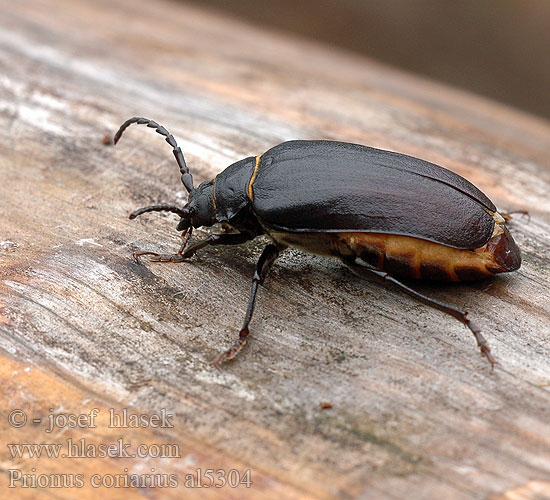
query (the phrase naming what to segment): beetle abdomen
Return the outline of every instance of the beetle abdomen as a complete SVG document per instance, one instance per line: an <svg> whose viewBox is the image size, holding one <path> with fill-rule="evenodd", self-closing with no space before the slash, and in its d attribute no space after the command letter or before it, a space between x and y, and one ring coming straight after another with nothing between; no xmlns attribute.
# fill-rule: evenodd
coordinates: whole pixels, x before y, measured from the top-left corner
<svg viewBox="0 0 550 500"><path fill-rule="evenodd" d="M499 273L514 271L520 267L521 259L519 250L504 224L498 222L488 243L474 250L459 249L409 236L375 233L294 233L269 230L270 236L280 244L299 248L308 252L325 256L342 257L357 257L377 269L385 271L394 276L411 279L446 281L470 281L482 279Z"/></svg>
<svg viewBox="0 0 550 500"><path fill-rule="evenodd" d="M339 233L339 238L334 243L339 254L350 252L377 269L385 271L392 275L410 279L418 279L436 281L470 281L482 279L498 273L514 271L520 267L521 259L519 250L504 225L497 225L494 233L488 243L475 250L458 249L408 236L368 233Z"/></svg>

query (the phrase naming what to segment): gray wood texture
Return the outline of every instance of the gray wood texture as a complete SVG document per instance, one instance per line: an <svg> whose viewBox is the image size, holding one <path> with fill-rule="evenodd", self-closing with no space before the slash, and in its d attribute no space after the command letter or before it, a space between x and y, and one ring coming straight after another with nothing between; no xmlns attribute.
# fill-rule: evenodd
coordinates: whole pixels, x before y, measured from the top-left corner
<svg viewBox="0 0 550 500"><path fill-rule="evenodd" d="M500 105L333 49L265 30L183 4L162 1L134 3L129 0L20 0L0 5L0 362L1 407L0 489L7 492L10 468L41 472L120 473L125 466L136 472L178 473L180 479L197 468L252 469L252 488L165 489L10 489L11 498L113 498L394 499L550 498L550 413L549 124ZM494 370L480 356L470 333L457 321L394 290L357 279L339 263L289 250L279 259L259 294L250 343L236 360L217 370L209 362L235 339L245 311L252 274L265 239L233 248L209 248L185 264L134 264L131 255L134 250L173 252L180 245L175 216L151 214L130 222L126 216L137 207L164 202L183 204L185 197L169 147L148 128L133 126L115 148L103 145L102 138L134 114L156 119L177 136L197 185L244 156L255 155L284 140L321 138L355 142L414 155L450 168L479 186L503 210L528 209L532 219L515 218L509 226L524 256L520 271L479 283L443 286L418 285L418 290L467 310L483 331L499 363ZM123 436L133 441L179 443L183 453L180 459L13 459L4 444L12 442L43 442L49 437L38 427L11 428L3 417L15 407L45 417L49 411L78 413L126 406L137 412L158 413L163 408L176 415L173 429L129 429ZM54 438L61 442L69 437L112 442L122 434L103 425L95 429L68 429Z"/></svg>

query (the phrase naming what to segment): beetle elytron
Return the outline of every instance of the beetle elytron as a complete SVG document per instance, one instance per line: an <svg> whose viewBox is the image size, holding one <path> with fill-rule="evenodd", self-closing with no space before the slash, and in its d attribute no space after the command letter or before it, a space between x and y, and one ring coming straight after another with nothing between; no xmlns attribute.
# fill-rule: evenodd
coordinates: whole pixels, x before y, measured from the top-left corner
<svg viewBox="0 0 550 500"><path fill-rule="evenodd" d="M480 190L459 175L429 162L406 155L348 143L328 141L289 141L276 146L259 156L246 158L231 165L211 180L195 188L183 155L174 138L166 129L152 120L135 117L126 121L114 136L115 145L127 127L134 123L146 125L162 135L171 147L181 173L181 180L189 195L187 204L183 208L167 205L148 206L134 211L129 219L151 211L169 211L181 217L176 230L182 231L183 242L177 254L167 255L150 252L136 252L133 256L150 255L150 261L183 262L207 245L238 245L265 233L272 239L260 256L254 276L244 323L234 344L214 360L214 364L234 358L246 343L256 298L257 288L280 253L290 245L311 253L339 258L354 274L393 283L413 297L458 319L472 331L483 356L494 366L495 362L487 342L465 312L427 297L400 282L396 278L448 281L476 280L499 273L517 270L521 263L520 252L495 206ZM193 229L224 222L237 232L211 235L204 240L188 245ZM356 264L358 258L368 265Z"/></svg>

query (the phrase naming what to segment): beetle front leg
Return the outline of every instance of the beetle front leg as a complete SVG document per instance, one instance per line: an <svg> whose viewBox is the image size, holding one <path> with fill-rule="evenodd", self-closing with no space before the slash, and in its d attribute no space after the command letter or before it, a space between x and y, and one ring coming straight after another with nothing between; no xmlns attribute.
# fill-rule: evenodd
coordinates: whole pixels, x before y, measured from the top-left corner
<svg viewBox="0 0 550 500"><path fill-rule="evenodd" d="M269 244L263 251L259 259L253 278L248 305L243 325L239 333L239 337L233 344L230 349L217 356L212 362L215 367L221 362L233 359L242 349L246 343L249 332L248 326L254 311L258 285L262 283L272 265L280 253L280 249L275 244Z"/></svg>
<svg viewBox="0 0 550 500"><path fill-rule="evenodd" d="M150 261L155 262L168 262L177 263L182 262L190 258L199 250L209 245L236 245L241 244L254 238L256 236L249 233L221 234L214 234L201 241L195 243L187 247L188 241L191 235L191 228L186 233L182 233L183 242L177 254L160 254L153 252L134 252L134 258L139 264L139 257L143 255L151 255Z"/></svg>
<svg viewBox="0 0 550 500"><path fill-rule="evenodd" d="M440 310L454 317L463 323L473 334L480 349L482 355L486 357L493 369L496 361L492 355L488 343L481 333L478 327L467 317L468 313L428 297L418 292L397 280L392 276L385 272L370 268L347 260L343 260L344 264L356 275L360 277L371 277L382 283L390 282L398 286L405 292L425 304Z"/></svg>
<svg viewBox="0 0 550 500"><path fill-rule="evenodd" d="M155 252L143 251L133 253L134 260L139 264L139 257L146 255L150 255L150 262L171 262L175 263L184 261L183 254L186 248L190 238L192 234L192 227L182 233L181 236L183 240L179 250L177 254L169 255L171 254L159 254Z"/></svg>

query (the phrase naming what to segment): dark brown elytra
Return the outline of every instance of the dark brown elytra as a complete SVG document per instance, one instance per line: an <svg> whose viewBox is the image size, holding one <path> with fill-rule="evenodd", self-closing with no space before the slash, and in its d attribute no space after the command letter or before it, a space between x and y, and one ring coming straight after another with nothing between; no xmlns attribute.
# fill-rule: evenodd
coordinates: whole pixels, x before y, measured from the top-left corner
<svg viewBox="0 0 550 500"><path fill-rule="evenodd" d="M339 258L355 275L394 285L419 301L458 319L472 332L482 355L494 366L495 361L488 343L466 312L421 294L399 279L416 279L446 281L468 281L518 269L521 264L520 252L506 226L510 214L499 214L490 199L467 180L442 167L410 156L354 144L330 141L288 141L272 148L262 155L243 159L229 166L212 180L195 187L183 155L174 138L164 127L149 119L136 117L126 120L114 136L115 145L127 127L134 123L148 126L164 137L172 149L181 174L181 180L189 196L185 206L155 205L141 208L130 214L130 220L147 212L168 211L180 217L177 229L181 232L182 242L177 254L168 255L151 252L134 252L134 259L147 254L153 262L184 262L207 245L239 245L265 233L272 240L264 249L256 266L244 321L238 338L231 347L213 360L214 365L234 358L246 344L258 288L280 253L290 246L315 254ZM192 229L221 223L230 227L234 233L212 234L203 240L190 244Z"/></svg>

